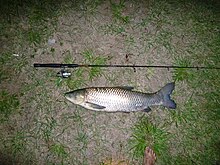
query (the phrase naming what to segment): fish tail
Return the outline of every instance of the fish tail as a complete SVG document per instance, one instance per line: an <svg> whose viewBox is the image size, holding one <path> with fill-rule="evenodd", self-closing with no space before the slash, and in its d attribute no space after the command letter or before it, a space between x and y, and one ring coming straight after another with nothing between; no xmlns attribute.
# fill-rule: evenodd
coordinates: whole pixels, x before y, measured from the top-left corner
<svg viewBox="0 0 220 165"><path fill-rule="evenodd" d="M176 107L176 102L175 104L174 100L171 99L170 96L175 87L175 83L173 82L171 83L166 84L163 88L162 87L158 93L162 98L162 105L168 108L175 109Z"/></svg>

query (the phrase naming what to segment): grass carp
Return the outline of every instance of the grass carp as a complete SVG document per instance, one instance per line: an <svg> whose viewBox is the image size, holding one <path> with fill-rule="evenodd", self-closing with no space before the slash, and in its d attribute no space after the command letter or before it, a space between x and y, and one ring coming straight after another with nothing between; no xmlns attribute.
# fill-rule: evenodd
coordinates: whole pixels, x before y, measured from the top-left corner
<svg viewBox="0 0 220 165"><path fill-rule="evenodd" d="M144 93L136 91L133 91L133 87L92 87L80 89L65 93L66 99L75 104L91 110L97 111L114 112L127 112L142 111L149 112L151 106L160 105L168 108L175 109L177 104L170 98L170 96L176 85L172 82L167 84L162 88L158 91L154 93Z"/></svg>

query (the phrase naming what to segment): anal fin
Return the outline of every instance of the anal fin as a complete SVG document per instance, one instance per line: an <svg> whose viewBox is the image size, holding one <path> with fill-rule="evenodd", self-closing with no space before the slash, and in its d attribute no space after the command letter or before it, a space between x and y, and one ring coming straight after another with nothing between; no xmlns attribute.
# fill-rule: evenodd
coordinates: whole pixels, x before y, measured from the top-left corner
<svg viewBox="0 0 220 165"><path fill-rule="evenodd" d="M142 111L147 113L151 111L152 109L149 107L146 108L142 110Z"/></svg>

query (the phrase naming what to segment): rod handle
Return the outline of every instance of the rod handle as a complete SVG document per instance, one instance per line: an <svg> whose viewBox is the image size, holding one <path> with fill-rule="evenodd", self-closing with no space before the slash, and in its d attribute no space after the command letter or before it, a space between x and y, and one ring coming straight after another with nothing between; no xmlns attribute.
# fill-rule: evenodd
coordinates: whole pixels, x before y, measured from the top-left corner
<svg viewBox="0 0 220 165"><path fill-rule="evenodd" d="M34 63L34 67L42 67L57 68L63 68L64 67L69 68L73 68L78 67L78 64L68 64L54 63L44 63L46 64L38 63Z"/></svg>

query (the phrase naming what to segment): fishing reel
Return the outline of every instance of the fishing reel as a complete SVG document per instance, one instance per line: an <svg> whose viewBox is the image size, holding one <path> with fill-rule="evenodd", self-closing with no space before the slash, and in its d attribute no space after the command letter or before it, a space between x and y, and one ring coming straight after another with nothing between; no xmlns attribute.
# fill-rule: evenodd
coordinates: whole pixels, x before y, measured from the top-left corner
<svg viewBox="0 0 220 165"><path fill-rule="evenodd" d="M63 67L62 68L57 74L58 77L65 78L69 78L71 76L71 72L65 69L67 68Z"/></svg>

